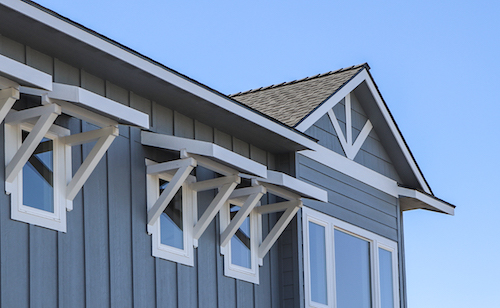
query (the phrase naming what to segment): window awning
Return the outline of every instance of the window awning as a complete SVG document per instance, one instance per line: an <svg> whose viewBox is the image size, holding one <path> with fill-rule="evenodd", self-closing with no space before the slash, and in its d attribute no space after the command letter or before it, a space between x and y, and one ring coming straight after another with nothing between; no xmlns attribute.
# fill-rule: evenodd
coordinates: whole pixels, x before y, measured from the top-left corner
<svg viewBox="0 0 500 308"><path fill-rule="evenodd" d="M454 215L455 206L431 195L414 189L403 187L398 187L399 194L400 206L402 211L417 209L425 209L451 215Z"/></svg>
<svg viewBox="0 0 500 308"><path fill-rule="evenodd" d="M18 88L20 86L26 86L52 91L52 76L27 65L21 63L0 54L0 76L4 78L0 78L0 88Z"/></svg>
<svg viewBox="0 0 500 308"><path fill-rule="evenodd" d="M253 211L260 215L284 211L279 220L261 243L258 249L258 258L262 265L262 260L300 208L303 206L302 197L327 202L327 192L310 184L280 172L268 170L266 166L209 142L202 141L143 131L141 135L141 144L180 152L181 159L149 166L147 170L148 174L175 170L175 176L180 180L185 179L188 173L196 166L200 165L223 175L222 177L191 184L191 189L198 191L219 188L219 192L200 218L194 227L193 234L195 244L206 228L222 207L226 201L240 206L240 210L221 233L220 238L220 247L225 247L249 214ZM170 186L172 191L166 189L148 213L148 225L152 225L168 204L182 182L172 181ZM281 202L259 206L259 201L267 192L286 200ZM251 186L235 189L237 184L240 183L240 177L253 180Z"/></svg>

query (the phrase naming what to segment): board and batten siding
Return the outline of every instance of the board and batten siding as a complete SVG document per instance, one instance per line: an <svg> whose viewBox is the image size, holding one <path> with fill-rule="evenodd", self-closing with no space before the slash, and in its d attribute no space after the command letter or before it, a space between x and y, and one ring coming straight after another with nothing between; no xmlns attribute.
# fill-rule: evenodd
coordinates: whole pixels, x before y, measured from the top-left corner
<svg viewBox="0 0 500 308"><path fill-rule="evenodd" d="M0 307L180 307L277 308L282 306L281 270L279 244L274 245L264 260L264 265L260 267L260 284L256 285L224 276L224 267L219 245L219 221L216 217L199 240L199 245L195 252L195 266L191 267L151 256L151 238L146 231L146 177L145 158L172 159L167 152L141 145L139 129L120 126L120 134L114 141L74 200L74 209L67 213L67 234L10 219L10 196L0 193ZM276 168L274 155L150 100L17 42L0 35L0 53L52 75L55 82L79 86L151 115L151 131L166 134L212 142L266 165L271 169ZM56 123L70 129L73 134L96 129L92 125L70 117L60 116ZM72 166L75 173L94 144L72 147ZM199 216L214 197L215 191L199 192ZM264 236L276 222L276 215L265 215L263 219ZM198 180L213 178L215 173L199 167L197 171ZM4 123L0 127L0 161L4 162ZM4 182L5 167L3 162L0 166L0 182Z"/></svg>

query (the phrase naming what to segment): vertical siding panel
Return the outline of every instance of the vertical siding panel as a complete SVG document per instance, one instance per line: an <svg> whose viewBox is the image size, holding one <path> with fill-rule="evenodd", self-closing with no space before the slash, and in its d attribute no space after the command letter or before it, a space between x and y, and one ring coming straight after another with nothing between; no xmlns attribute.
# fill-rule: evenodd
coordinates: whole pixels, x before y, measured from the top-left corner
<svg viewBox="0 0 500 308"><path fill-rule="evenodd" d="M179 286L177 282L177 268L176 263L157 258L156 259L156 291L157 307L172 308L183 308L182 306L178 306L178 294L177 294Z"/></svg>
<svg viewBox="0 0 500 308"><path fill-rule="evenodd" d="M216 129L214 129L214 143L227 149L232 150L232 138L231 136Z"/></svg>
<svg viewBox="0 0 500 308"><path fill-rule="evenodd" d="M80 86L80 73L78 69L56 59L55 58L54 65L54 82L66 84L71 85Z"/></svg>
<svg viewBox="0 0 500 308"><path fill-rule="evenodd" d="M82 191L80 191L73 201L73 210L67 213L67 233L59 233L58 238L58 247L59 269L58 273L59 277L59 306L71 308L85 307L85 281L84 232L83 209ZM82 160L81 156L82 152L81 146L76 146L72 148L72 169L74 174L81 164ZM81 131L81 124L79 120L71 117L69 126L74 134Z"/></svg>
<svg viewBox="0 0 500 308"><path fill-rule="evenodd" d="M213 142L214 137L213 136L213 128L209 126L195 120L195 139L209 142Z"/></svg>
<svg viewBox="0 0 500 308"><path fill-rule="evenodd" d="M81 87L90 91L98 94L102 96L106 96L106 83L104 80L82 70L81 73Z"/></svg>
<svg viewBox="0 0 500 308"><path fill-rule="evenodd" d="M140 96L132 92L130 92L130 107L145 113L149 115L150 126L154 125L153 124L152 109L152 103L151 101Z"/></svg>
<svg viewBox="0 0 500 308"><path fill-rule="evenodd" d="M30 307L34 308L39 307L58 307L58 302L57 287L58 281L57 268L58 270L57 245L57 232L52 230L47 229L32 225L30 225L29 230L30 239L29 244L30 249L29 253L30 263Z"/></svg>
<svg viewBox="0 0 500 308"><path fill-rule="evenodd" d="M143 147L140 143L140 129L136 128L131 128L131 135L132 139L130 143L131 151L131 187L132 209L131 215L132 241L133 279L133 291L134 307L154 307L156 302L155 262L155 260L151 255L152 247L151 238L146 231L146 192L144 152Z"/></svg>
<svg viewBox="0 0 500 308"><path fill-rule="evenodd" d="M110 275L110 285L111 307L131 307L133 291L132 288L131 223L130 186L130 163L129 140L123 137L119 136L113 142L111 146L108 150L108 179L109 233Z"/></svg>
<svg viewBox="0 0 500 308"><path fill-rule="evenodd" d="M259 266L259 284L254 286L254 308L267 307L272 307L271 300L272 285L271 284L271 262L270 258L271 250L266 256L263 261L263 266ZM262 240L264 240L267 235L269 231L269 215L262 215ZM265 195L261 200L261 204L269 204Z"/></svg>
<svg viewBox="0 0 500 308"><path fill-rule="evenodd" d="M10 197L2 192L0 195L0 307L29 307L29 262L28 258L29 252L29 247L28 224L10 220ZM0 135L3 139L0 143L0 170L0 182L5 183L5 167L4 163L5 159L5 143L3 142L4 130L4 125L0 123Z"/></svg>
<svg viewBox="0 0 500 308"><path fill-rule="evenodd" d="M197 269L194 267L188 266L181 264L177 264L177 271L178 275L177 279L178 289L178 307L186 308L197 307L198 303L198 295ZM194 264L197 264L197 258L195 253L194 258Z"/></svg>
<svg viewBox="0 0 500 308"><path fill-rule="evenodd" d="M250 148L249 144L237 138L233 137L233 151L239 154L248 158L250 157Z"/></svg>
<svg viewBox="0 0 500 308"><path fill-rule="evenodd" d="M216 229L216 223L214 219L200 238L198 242L198 247L195 252L197 254L198 288L198 300L200 308L217 308L217 271L215 266L217 257L219 254L219 248L217 245L217 241L218 233ZM213 190L198 192L198 218L202 215L214 197L214 192ZM211 171L198 166L196 173L197 175L197 181L201 181L213 178L215 174Z"/></svg>
<svg viewBox="0 0 500 308"><path fill-rule="evenodd" d="M174 135L174 128L173 124L174 122L174 118L173 111L154 102L153 103L153 125L152 130L156 131L156 132L170 135Z"/></svg>
<svg viewBox="0 0 500 308"><path fill-rule="evenodd" d="M253 288L253 284L245 281L240 280L236 280L236 285L237 303L236 307L239 308L253 308L254 306Z"/></svg>
<svg viewBox="0 0 500 308"><path fill-rule="evenodd" d="M224 261L222 255L218 254L216 266L217 266L217 278L218 302L219 308L236 308L236 290L235 279L224 276ZM216 230L220 230L220 220L216 218ZM216 245L219 247L219 237L217 237Z"/></svg>
<svg viewBox="0 0 500 308"><path fill-rule="evenodd" d="M179 113L175 111L174 112L174 135L180 137L193 139L194 137L194 123L193 119L190 118Z"/></svg>
<svg viewBox="0 0 500 308"><path fill-rule="evenodd" d="M281 307L282 295L281 289L280 268L279 263L280 265L279 252L280 240L282 235L268 253L269 257L270 269L270 280L271 288L270 286L271 294L271 307L276 308ZM276 214L273 213L268 216L267 222L268 220L269 230L273 225L277 221ZM273 202L275 200L269 200L269 203Z"/></svg>
<svg viewBox="0 0 500 308"><path fill-rule="evenodd" d="M85 245L86 293L86 302L88 307L107 307L110 305L109 290L109 253L108 230L107 178L106 165L106 154L101 160L83 187L84 211ZM95 143L83 144L83 149L84 157L86 157ZM83 131L92 130L94 127L84 122Z"/></svg>
<svg viewBox="0 0 500 308"><path fill-rule="evenodd" d="M25 63L25 46L22 44L8 38L0 35L0 53L10 58L20 62Z"/></svg>
<svg viewBox="0 0 500 308"><path fill-rule="evenodd" d="M51 75L53 74L53 58L49 56L39 52L29 47L26 47L26 64L39 70Z"/></svg>

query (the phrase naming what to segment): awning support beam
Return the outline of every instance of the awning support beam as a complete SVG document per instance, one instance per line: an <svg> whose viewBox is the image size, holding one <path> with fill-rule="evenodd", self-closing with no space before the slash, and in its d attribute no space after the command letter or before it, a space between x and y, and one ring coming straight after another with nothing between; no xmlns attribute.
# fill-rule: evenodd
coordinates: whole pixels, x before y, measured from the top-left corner
<svg viewBox="0 0 500 308"><path fill-rule="evenodd" d="M58 116L61 112L61 108L57 105L53 104L47 106L37 107L15 112L10 112L6 117L6 124L16 124L26 120L38 117L39 118L31 131L7 166L6 169L6 183L12 183L40 142L46 134Z"/></svg>
<svg viewBox="0 0 500 308"><path fill-rule="evenodd" d="M184 159L175 162L180 163L180 167L178 168L169 184L161 194L150 210L148 211L147 216L148 226L153 226L154 224L168 205L196 165L195 161L188 159ZM170 170L175 167L174 164L163 163L158 165L162 165L163 172Z"/></svg>
<svg viewBox="0 0 500 308"><path fill-rule="evenodd" d="M235 216L230 222L221 235L220 242L220 246L223 247L227 245L229 241L232 237L237 231L251 212L255 207L262 197L266 192L265 188L261 186L250 187L250 189L245 190L251 193L247 195L246 199L240 209ZM241 197L241 190L244 190L246 188L242 188L239 192L233 193L231 196Z"/></svg>
<svg viewBox="0 0 500 308"><path fill-rule="evenodd" d="M8 88L0 90L0 123L4 120L10 110L16 101L19 99L20 95L18 90L14 88Z"/></svg>
<svg viewBox="0 0 500 308"><path fill-rule="evenodd" d="M120 134L117 126L110 126L108 127L96 130L63 137L62 140L71 146L78 145L96 140L97 139L96 143L89 154L87 156L84 161L67 186L66 195L67 200L72 201L76 196L110 146L114 139ZM66 210L71 211L71 207Z"/></svg>

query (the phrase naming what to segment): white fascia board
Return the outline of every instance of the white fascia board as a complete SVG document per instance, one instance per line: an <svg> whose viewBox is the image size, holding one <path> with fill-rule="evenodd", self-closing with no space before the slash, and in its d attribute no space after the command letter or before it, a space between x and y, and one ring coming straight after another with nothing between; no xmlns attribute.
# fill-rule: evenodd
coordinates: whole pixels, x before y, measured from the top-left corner
<svg viewBox="0 0 500 308"><path fill-rule="evenodd" d="M290 129L285 126L264 117L224 96L193 82L166 69L157 64L153 63L138 56L118 46L106 41L101 38L71 24L61 19L51 15L33 6L18 0L0 0L0 3L29 17L48 26L64 33L82 42L102 51L127 63L139 69L203 99L217 106L260 126L268 129L283 137L298 143L307 148L309 148L315 144L314 141Z"/></svg>
<svg viewBox="0 0 500 308"><path fill-rule="evenodd" d="M0 75L8 79L12 79L21 85L34 87L46 90L52 90L52 76L22 63L14 60L0 54Z"/></svg>
<svg viewBox="0 0 500 308"><path fill-rule="evenodd" d="M260 182L268 183L276 185L296 193L302 197L313 199L324 202L328 202L328 195L326 191L310 184L288 175L281 172L274 171L268 170L266 179L260 178L256 179Z"/></svg>
<svg viewBox="0 0 500 308"><path fill-rule="evenodd" d="M423 209L433 210L439 212L451 215L454 215L455 206L438 199L433 196L423 193L414 189L399 187L398 190L399 190L400 204L402 210Z"/></svg>
<svg viewBox="0 0 500 308"><path fill-rule="evenodd" d="M318 144L313 151L309 150L299 151L299 154L307 157L357 180L395 197L398 197L398 183L395 181L362 165L343 156L329 149L325 148Z"/></svg>
<svg viewBox="0 0 500 308"><path fill-rule="evenodd" d="M132 125L148 129L149 127L149 115L97 94L79 87L75 86L56 83L53 83L53 90L47 93L48 97L52 99L61 100L76 103L83 107L88 108L99 113L103 113L111 118L116 120L120 123Z"/></svg>
<svg viewBox="0 0 500 308"><path fill-rule="evenodd" d="M178 137L162 134L142 131L141 136L141 143L144 145L152 146L169 150L178 151L184 150L188 153L195 154L211 158L233 167L241 172L252 174L261 177L267 177L267 167L250 159L214 144L209 142Z"/></svg>
<svg viewBox="0 0 500 308"><path fill-rule="evenodd" d="M351 92L365 80L385 120L397 142L416 178L425 192L431 194L431 191L415 162L407 147L388 110L375 86L375 85L367 70L363 69L350 81L306 118L295 128L302 132L304 132L315 123L341 100ZM313 147L314 150L317 147Z"/></svg>

